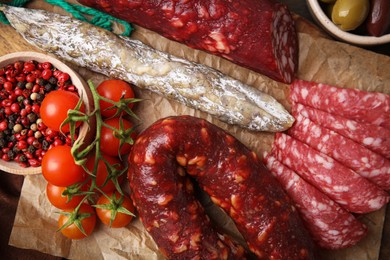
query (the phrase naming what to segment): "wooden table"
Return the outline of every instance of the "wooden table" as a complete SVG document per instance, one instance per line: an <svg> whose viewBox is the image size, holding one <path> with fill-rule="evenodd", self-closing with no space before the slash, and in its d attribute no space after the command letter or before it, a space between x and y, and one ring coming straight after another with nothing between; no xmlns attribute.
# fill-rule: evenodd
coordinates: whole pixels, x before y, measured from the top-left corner
<svg viewBox="0 0 390 260"><path fill-rule="evenodd" d="M12 175L4 172L0 172L0 227L1 231L0 240L0 254L3 259L59 259L59 258L31 250L25 250L13 247L8 245L8 241L16 211L18 200L23 182L23 176ZM286 3L289 7L291 11L313 22L313 20L306 5L305 0L281 0L281 2ZM386 219L382 242L380 259L390 259L390 218ZM380 46L369 47L365 48L367 49L390 56L390 44ZM390 207L388 207L386 216L390 216Z"/></svg>

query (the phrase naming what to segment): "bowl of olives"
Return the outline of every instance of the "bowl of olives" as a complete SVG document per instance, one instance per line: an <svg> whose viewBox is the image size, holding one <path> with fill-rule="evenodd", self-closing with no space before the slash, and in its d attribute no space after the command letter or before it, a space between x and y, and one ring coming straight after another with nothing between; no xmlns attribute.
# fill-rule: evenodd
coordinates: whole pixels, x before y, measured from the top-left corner
<svg viewBox="0 0 390 260"><path fill-rule="evenodd" d="M390 0L306 0L308 8L316 22L327 32L334 37L342 41L357 45L366 46L390 43Z"/></svg>

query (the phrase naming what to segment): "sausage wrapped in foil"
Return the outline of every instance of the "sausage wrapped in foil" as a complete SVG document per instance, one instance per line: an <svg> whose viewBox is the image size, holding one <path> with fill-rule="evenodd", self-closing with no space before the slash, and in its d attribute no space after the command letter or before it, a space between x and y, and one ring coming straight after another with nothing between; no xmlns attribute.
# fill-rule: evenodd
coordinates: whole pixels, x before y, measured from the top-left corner
<svg viewBox="0 0 390 260"><path fill-rule="evenodd" d="M251 130L276 132L288 129L294 121L293 117L273 97L228 76L210 67L182 59L154 49L137 40L122 37L93 25L62 15L41 10L28 9L4 6L3 11L13 27L30 43L44 51L52 53L70 62L107 76L124 80L132 83L141 88L160 94L169 99L173 99L188 106L208 113L229 124L235 124Z"/></svg>

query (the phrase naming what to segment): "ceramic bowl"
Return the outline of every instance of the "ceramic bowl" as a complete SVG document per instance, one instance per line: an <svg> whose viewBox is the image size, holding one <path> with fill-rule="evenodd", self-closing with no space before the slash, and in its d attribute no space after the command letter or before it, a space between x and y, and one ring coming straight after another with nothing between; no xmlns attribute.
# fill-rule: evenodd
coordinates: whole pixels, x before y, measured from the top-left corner
<svg viewBox="0 0 390 260"><path fill-rule="evenodd" d="M64 72L66 72L70 75L72 82L76 87L80 96L83 97L83 101L85 105L87 113L91 112L93 105L93 100L92 95L86 82L74 71L67 65L61 61L54 57L46 54L35 52L18 52L14 53L11 53L0 57L0 68L2 68L17 61L25 61L34 60L38 62L49 62L56 68ZM22 175L26 175L37 174L41 173L41 167L21 167L17 162L11 161L5 161L0 158L0 169L6 172L14 174ZM80 126L79 133L79 139L80 137L85 144L93 140L94 131L85 122ZM93 127L95 125L92 123L89 124Z"/></svg>
<svg viewBox="0 0 390 260"><path fill-rule="evenodd" d="M322 8L318 0L306 0L308 8L315 21L327 32L334 37L342 41L356 45L366 46L383 44L390 43L390 33L379 37L360 35L349 32L344 31L338 28L331 20L326 14Z"/></svg>

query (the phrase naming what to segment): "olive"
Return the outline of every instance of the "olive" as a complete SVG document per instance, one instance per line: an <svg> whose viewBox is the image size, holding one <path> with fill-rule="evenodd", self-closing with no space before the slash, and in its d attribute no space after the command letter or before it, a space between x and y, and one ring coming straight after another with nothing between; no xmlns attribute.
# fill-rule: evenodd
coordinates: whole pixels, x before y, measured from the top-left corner
<svg viewBox="0 0 390 260"><path fill-rule="evenodd" d="M321 0L321 2L329 4L333 3L337 0Z"/></svg>
<svg viewBox="0 0 390 260"><path fill-rule="evenodd" d="M342 30L347 31L354 30L364 22L369 12L369 0L337 0L334 5L331 17L333 22Z"/></svg>

